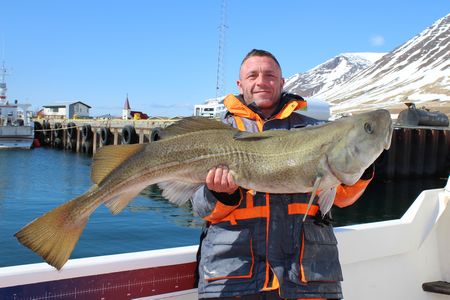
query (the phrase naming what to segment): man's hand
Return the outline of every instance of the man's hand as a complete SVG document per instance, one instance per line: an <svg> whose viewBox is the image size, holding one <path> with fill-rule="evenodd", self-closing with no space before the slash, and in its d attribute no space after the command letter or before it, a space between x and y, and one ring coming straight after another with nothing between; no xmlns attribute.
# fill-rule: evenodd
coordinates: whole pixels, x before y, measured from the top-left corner
<svg viewBox="0 0 450 300"><path fill-rule="evenodd" d="M238 189L238 185L236 185L231 175L227 166L220 165L216 167L211 169L210 169L207 175L206 180L206 184L209 190L219 193L225 193L232 194Z"/></svg>

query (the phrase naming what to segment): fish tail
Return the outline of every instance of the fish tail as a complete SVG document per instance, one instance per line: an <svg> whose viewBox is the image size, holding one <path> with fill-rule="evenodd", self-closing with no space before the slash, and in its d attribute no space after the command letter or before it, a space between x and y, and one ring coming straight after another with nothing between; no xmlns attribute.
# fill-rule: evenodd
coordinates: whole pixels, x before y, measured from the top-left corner
<svg viewBox="0 0 450 300"><path fill-rule="evenodd" d="M77 200L78 201L86 195L81 195L47 213L31 222L16 233L15 236L19 242L41 256L47 263L60 270L69 258L89 218L89 214L80 215L75 218L71 213Z"/></svg>

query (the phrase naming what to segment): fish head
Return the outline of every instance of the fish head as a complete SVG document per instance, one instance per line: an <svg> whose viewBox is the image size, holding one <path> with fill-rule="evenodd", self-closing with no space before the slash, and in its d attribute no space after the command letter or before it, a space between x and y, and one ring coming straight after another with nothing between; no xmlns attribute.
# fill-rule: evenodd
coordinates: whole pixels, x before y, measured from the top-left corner
<svg viewBox="0 0 450 300"><path fill-rule="evenodd" d="M341 133L339 141L330 150L326 157L328 166L335 177L341 182L347 185L352 185L357 182L363 173L379 156L385 149L389 149L391 143L393 128L392 120L389 111L381 109L352 116L335 121L335 126L341 127Z"/></svg>

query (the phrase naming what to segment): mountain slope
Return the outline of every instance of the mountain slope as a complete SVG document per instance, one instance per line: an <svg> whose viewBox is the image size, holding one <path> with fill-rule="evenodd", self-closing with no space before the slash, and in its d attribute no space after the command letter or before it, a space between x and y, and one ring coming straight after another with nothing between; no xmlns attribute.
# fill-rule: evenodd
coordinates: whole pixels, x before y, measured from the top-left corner
<svg viewBox="0 0 450 300"><path fill-rule="evenodd" d="M403 103L410 102L422 105L444 104L450 102L450 14L437 21L431 26L407 42L383 57L371 66L357 73L353 77L339 85L334 85L332 89L322 90L313 97L324 99L332 105L333 113L356 111L384 107L403 109Z"/></svg>
<svg viewBox="0 0 450 300"><path fill-rule="evenodd" d="M299 73L292 76L287 79L285 84L284 89L290 92L306 97L310 97L316 94L333 89L333 87L341 85L357 73L373 64L376 61L387 53L344 53L330 59L305 73Z"/></svg>

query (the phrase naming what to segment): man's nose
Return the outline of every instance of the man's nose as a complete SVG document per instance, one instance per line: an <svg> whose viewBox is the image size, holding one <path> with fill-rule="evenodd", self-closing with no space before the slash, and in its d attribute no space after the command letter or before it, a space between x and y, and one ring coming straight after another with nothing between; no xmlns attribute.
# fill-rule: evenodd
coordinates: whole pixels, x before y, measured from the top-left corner
<svg viewBox="0 0 450 300"><path fill-rule="evenodd" d="M266 84L267 80L265 75L264 77L264 75L260 73L257 78L256 81L256 83L260 85L261 84Z"/></svg>

